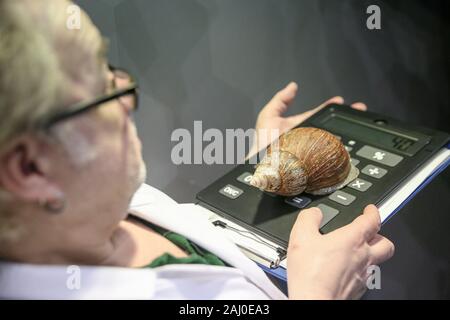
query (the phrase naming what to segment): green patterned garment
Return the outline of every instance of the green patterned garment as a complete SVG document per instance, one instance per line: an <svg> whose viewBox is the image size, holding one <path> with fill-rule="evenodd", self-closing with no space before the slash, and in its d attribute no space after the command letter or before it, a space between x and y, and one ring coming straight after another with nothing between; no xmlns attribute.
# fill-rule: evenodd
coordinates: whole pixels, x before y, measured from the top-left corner
<svg viewBox="0 0 450 320"><path fill-rule="evenodd" d="M185 237L181 235L164 229L158 226L152 224L146 223L147 225L183 250L189 256L182 258L177 258L167 252L154 260L148 265L144 267L154 268L166 265L173 264L200 264L220 266L228 266L219 258L215 255L201 248L189 240Z"/></svg>

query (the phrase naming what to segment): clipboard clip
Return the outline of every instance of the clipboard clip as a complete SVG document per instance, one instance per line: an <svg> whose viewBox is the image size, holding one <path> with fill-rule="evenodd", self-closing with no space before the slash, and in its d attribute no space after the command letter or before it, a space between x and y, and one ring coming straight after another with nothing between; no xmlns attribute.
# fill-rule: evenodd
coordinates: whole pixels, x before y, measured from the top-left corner
<svg viewBox="0 0 450 320"><path fill-rule="evenodd" d="M287 254L286 250L267 240L255 233L241 227L237 228L222 220L219 219L212 221L212 224L234 234L233 239L236 245L251 259L263 265L272 269L277 269L280 265L281 261L285 259ZM257 246L265 248L265 250L258 250ZM248 245L253 242L256 245Z"/></svg>

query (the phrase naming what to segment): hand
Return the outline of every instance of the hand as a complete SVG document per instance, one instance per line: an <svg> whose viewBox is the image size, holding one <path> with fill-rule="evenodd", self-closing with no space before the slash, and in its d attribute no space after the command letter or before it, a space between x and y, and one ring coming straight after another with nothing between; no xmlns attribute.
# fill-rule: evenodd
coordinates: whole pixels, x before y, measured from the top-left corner
<svg viewBox="0 0 450 320"><path fill-rule="evenodd" d="M288 289L290 299L356 299L361 297L366 290L366 282L370 275L367 272L367 268L372 265L377 265L391 258L394 253L394 246L391 241L378 234L381 222L377 208L373 205L369 205L364 210L364 214L355 219L352 223L325 235L320 234L319 229L322 218L321 209L315 208L304 210L300 213L291 232L287 257Z"/></svg>
<svg viewBox="0 0 450 320"><path fill-rule="evenodd" d="M345 100L341 97L334 97L328 100L319 106L306 112L292 116L286 117L282 117L294 100L296 96L298 88L296 82L292 82L283 89L277 93L275 95L271 100L260 112L257 118L256 125L256 133L255 142L250 151L248 158L264 148L280 135L297 126L326 106L333 103L338 104L343 104ZM367 110L367 106L363 103L355 103L351 105L354 109L363 111Z"/></svg>

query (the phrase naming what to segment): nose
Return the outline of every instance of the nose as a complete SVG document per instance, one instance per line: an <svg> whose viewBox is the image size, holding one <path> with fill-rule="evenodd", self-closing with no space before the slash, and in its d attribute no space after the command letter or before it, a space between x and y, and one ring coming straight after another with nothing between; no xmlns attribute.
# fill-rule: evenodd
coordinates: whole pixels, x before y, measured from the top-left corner
<svg viewBox="0 0 450 320"><path fill-rule="evenodd" d="M133 116L135 108L135 104L136 102L134 97L133 94L130 94L119 98L119 101L123 107L125 111L130 117L131 118L133 118Z"/></svg>

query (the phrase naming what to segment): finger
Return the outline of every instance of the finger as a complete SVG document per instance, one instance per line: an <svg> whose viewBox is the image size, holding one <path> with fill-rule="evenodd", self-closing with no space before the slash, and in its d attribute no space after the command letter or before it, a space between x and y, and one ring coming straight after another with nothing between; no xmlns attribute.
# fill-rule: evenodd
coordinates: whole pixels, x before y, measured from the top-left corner
<svg viewBox="0 0 450 320"><path fill-rule="evenodd" d="M388 239L378 234L369 242L369 243L372 260L372 264L378 265L390 259L393 255L395 251L395 247L393 243Z"/></svg>
<svg viewBox="0 0 450 320"><path fill-rule="evenodd" d="M381 226L381 221L379 213L377 208L373 205L369 205L365 207L363 214L358 217L348 226L352 231L356 232L360 232L363 234L364 240L368 242L372 240L379 231Z"/></svg>
<svg viewBox="0 0 450 320"><path fill-rule="evenodd" d="M336 96L328 100L317 107L304 113L292 116L291 116L287 118L291 124L291 127L294 127L305 121L307 119L325 107L330 104L343 104L344 102L344 98L340 96ZM366 104L359 102L352 104L351 107L357 110L364 111L368 110Z"/></svg>
<svg viewBox="0 0 450 320"><path fill-rule="evenodd" d="M343 104L344 102L344 98L340 96L336 96L332 98L331 98L323 103L319 106L312 110L314 114L315 113L319 111L325 107L330 104Z"/></svg>
<svg viewBox="0 0 450 320"><path fill-rule="evenodd" d="M284 88L275 94L268 104L263 109L264 113L271 115L275 115L278 116L282 114L286 111L288 106L292 103L296 96L298 90L298 86L295 82L291 82Z"/></svg>
<svg viewBox="0 0 450 320"><path fill-rule="evenodd" d="M297 83L293 82L290 82L287 86L278 93L278 97L277 98L287 105L291 104L294 99L296 95L298 90L298 86Z"/></svg>
<svg viewBox="0 0 450 320"><path fill-rule="evenodd" d="M344 98L340 96L336 96L332 98L331 98L325 102L320 106L317 108L322 108L329 104L343 104L344 102Z"/></svg>
<svg viewBox="0 0 450 320"><path fill-rule="evenodd" d="M337 96L330 99L323 103L319 106L313 109L297 115L291 116L287 118L289 120L293 127L301 123L319 111L325 107L330 104L344 104L344 100L341 96Z"/></svg>
<svg viewBox="0 0 450 320"><path fill-rule="evenodd" d="M291 231L291 239L295 239L301 236L310 235L320 235L319 229L322 221L323 214L319 208L310 208L301 211L298 216L296 221Z"/></svg>
<svg viewBox="0 0 450 320"><path fill-rule="evenodd" d="M354 103L350 106L354 109L362 111L367 111L367 105L363 103L359 102L355 103Z"/></svg>

